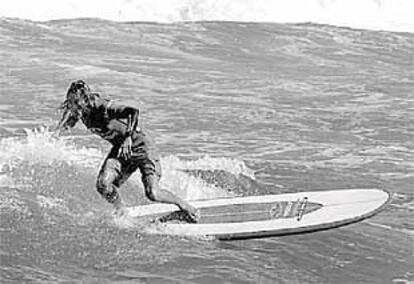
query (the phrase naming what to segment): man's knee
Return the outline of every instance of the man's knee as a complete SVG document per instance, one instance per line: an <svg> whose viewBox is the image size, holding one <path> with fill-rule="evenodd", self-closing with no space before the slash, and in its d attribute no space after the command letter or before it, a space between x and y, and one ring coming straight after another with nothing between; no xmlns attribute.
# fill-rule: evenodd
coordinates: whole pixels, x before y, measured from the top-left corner
<svg viewBox="0 0 414 284"><path fill-rule="evenodd" d="M107 175L99 175L96 184L96 186L98 193L110 203L114 203L117 198L118 198L118 194L115 186L114 185L114 180L111 176Z"/></svg>

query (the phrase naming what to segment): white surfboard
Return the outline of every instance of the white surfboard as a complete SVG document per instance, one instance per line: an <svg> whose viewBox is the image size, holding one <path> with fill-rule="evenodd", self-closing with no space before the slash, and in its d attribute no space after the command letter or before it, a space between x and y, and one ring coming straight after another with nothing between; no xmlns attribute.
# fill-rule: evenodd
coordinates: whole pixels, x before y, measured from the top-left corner
<svg viewBox="0 0 414 284"><path fill-rule="evenodd" d="M317 191L242 197L197 201L190 203L200 210L200 219L198 223L189 223L183 220L186 215L178 211L176 206L167 204L154 204L130 208L130 215L138 218L147 217L158 220L161 227L158 233L193 236L213 236L219 239L239 239L275 236L310 232L333 228L363 220L377 213L384 208L391 196L387 191L378 189L347 189L343 190Z"/></svg>

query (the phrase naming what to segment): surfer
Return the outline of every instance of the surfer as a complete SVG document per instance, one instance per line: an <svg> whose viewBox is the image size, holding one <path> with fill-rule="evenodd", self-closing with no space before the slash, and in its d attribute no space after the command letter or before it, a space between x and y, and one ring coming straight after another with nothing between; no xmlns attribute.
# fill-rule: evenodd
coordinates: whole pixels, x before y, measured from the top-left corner
<svg viewBox="0 0 414 284"><path fill-rule="evenodd" d="M83 80L78 80L71 83L66 95L66 99L62 105L63 115L56 129L58 136L62 130L74 127L79 120L93 133L98 135L113 145L99 172L96 184L97 190L105 200L115 207L117 215L122 216L127 213L126 209L117 190L138 168L141 173L146 196L152 201L175 204L183 211L187 213L194 222L198 220L198 210L168 190L160 188L159 183L161 172L160 162L156 147L151 138L138 127L139 110L133 107L114 103L109 100L101 98L99 94L91 92L89 87Z"/></svg>

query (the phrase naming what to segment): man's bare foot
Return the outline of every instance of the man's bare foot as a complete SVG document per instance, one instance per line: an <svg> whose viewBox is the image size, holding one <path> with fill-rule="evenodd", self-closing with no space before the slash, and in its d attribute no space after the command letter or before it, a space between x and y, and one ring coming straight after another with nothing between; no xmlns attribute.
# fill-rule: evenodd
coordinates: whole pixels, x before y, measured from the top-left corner
<svg viewBox="0 0 414 284"><path fill-rule="evenodd" d="M200 218L200 214L199 210L187 203L186 203L181 206L181 210L185 211L193 221L197 223L198 222Z"/></svg>

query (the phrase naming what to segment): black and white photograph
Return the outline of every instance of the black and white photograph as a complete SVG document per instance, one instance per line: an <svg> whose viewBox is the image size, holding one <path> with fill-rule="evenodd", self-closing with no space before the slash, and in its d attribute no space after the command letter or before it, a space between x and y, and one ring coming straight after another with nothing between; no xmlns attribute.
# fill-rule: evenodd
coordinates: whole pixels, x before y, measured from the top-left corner
<svg viewBox="0 0 414 284"><path fill-rule="evenodd" d="M1 0L0 12L0 283L184 283L188 284L241 283L414 284L414 0Z"/></svg>

